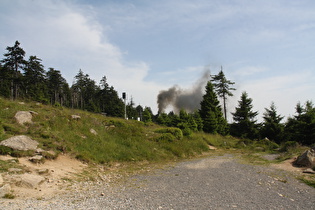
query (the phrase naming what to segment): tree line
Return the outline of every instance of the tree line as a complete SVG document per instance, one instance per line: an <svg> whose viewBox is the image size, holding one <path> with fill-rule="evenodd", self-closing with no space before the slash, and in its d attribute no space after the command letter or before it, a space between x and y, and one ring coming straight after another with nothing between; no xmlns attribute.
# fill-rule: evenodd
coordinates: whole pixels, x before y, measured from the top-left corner
<svg viewBox="0 0 315 210"><path fill-rule="evenodd" d="M253 110L252 99L248 97L247 93L243 92L237 106L232 114L233 118L233 123L227 123L227 97L232 96L234 82L227 80L221 66L221 70L217 75L213 75L206 85L206 90L200 105L200 109L192 113L188 113L183 109L177 114L173 112L154 115L150 107L136 106L132 98L126 105L126 113L129 119L139 119L145 122L154 122L166 126L178 127L182 130L184 135L189 135L193 132L197 131L225 135L230 135L241 138L256 139L267 138L277 143L288 141L295 141L307 145L315 144L315 107L311 101L307 101L305 105L296 104L296 115L288 118L286 122L282 122L284 117L278 114L274 102L269 108L265 108L262 123L257 123L256 117L259 113ZM63 106L71 108L81 109L93 112L104 113L109 116L120 117L124 117L125 111L125 101L118 96L118 92L113 87L108 84L106 76L103 76L98 84L80 69L77 74L71 87L63 77L60 71L53 68L45 70L41 59L36 56L31 56L25 61L25 51L20 47L20 43L16 41L14 46L6 48L7 52L4 57L0 62L0 95L13 100L22 99L35 101L56 106Z"/></svg>

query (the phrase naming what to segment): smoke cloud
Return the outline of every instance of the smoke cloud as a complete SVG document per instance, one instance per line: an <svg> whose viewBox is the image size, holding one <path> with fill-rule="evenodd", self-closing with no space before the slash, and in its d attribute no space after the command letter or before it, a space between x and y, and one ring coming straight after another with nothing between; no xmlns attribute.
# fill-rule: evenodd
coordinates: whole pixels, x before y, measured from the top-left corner
<svg viewBox="0 0 315 210"><path fill-rule="evenodd" d="M159 93L157 98L158 108L159 113L161 113L165 112L165 109L172 105L174 113L179 113L180 109L184 109L188 112L192 112L200 108L200 103L203 97L206 84L209 81L210 77L210 71L206 70L203 74L201 78L197 80L195 84L189 89L183 89L177 85L175 85L167 90L163 90Z"/></svg>

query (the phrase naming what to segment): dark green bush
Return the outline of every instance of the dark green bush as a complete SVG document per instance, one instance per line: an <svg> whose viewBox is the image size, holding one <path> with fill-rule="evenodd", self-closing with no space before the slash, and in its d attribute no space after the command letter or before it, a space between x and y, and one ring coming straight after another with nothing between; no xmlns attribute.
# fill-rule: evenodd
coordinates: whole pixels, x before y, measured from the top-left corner
<svg viewBox="0 0 315 210"><path fill-rule="evenodd" d="M299 146L298 142L294 141L286 141L288 142L284 142L281 146L280 148L280 152L288 152L290 149L295 148Z"/></svg>
<svg viewBox="0 0 315 210"><path fill-rule="evenodd" d="M163 128L155 130L156 133L168 133L173 135L173 137L174 135L176 139L181 140L183 137L183 133L181 129L177 128Z"/></svg>

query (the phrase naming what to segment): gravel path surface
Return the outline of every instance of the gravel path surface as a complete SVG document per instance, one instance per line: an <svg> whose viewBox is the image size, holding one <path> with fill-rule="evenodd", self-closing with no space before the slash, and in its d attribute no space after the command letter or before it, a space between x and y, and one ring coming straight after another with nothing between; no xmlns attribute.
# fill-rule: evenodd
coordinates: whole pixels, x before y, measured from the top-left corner
<svg viewBox="0 0 315 210"><path fill-rule="evenodd" d="M225 155L183 162L163 170L157 170L150 174L133 176L123 183L118 186L110 186L103 183L89 187L89 190L83 191L74 191L69 194L41 200L36 199L4 201L0 200L0 209L287 209L315 209L315 189L297 181L287 172L264 166L254 166L239 163L232 155Z"/></svg>

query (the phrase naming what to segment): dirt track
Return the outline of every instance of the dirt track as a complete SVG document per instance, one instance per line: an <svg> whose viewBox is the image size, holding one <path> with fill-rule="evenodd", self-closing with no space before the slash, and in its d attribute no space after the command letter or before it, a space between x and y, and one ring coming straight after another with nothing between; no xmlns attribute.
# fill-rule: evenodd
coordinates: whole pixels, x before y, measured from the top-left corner
<svg viewBox="0 0 315 210"><path fill-rule="evenodd" d="M158 170L152 173L144 175L138 175L130 178L118 186L110 186L100 183L96 186L90 187L89 191L68 193L68 195L60 196L50 199L37 200L35 199L24 201L8 203L0 203L6 209L15 209L19 208L26 209L136 209L309 209L315 209L315 189L301 183L292 177L289 172L265 166L254 166L240 163L234 156L229 155L225 155L183 162L163 170Z"/></svg>

